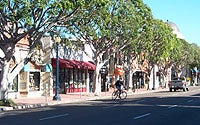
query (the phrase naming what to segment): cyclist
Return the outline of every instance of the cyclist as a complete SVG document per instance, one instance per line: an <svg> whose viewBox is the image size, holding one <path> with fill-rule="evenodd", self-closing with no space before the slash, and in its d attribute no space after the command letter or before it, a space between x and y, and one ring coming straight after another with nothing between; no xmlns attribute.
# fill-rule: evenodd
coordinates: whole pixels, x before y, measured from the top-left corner
<svg viewBox="0 0 200 125"><path fill-rule="evenodd" d="M117 89L117 91L120 91L120 95L122 90L121 87L123 86L123 82L122 78L118 78L120 79L116 81L115 86Z"/></svg>
<svg viewBox="0 0 200 125"><path fill-rule="evenodd" d="M127 92L122 89L124 88L122 88L124 84L123 85L123 81L121 77L120 76L119 81L118 79L115 83L115 87L117 90L112 93L112 99L116 100L117 98L117 96L120 100L125 99L126 99L127 95Z"/></svg>

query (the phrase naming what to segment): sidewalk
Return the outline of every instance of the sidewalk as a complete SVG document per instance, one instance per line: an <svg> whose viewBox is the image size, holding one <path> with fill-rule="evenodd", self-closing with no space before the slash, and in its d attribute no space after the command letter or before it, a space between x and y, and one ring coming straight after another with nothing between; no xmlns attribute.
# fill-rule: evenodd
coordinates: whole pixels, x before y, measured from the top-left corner
<svg viewBox="0 0 200 125"><path fill-rule="evenodd" d="M31 108L34 108L48 106L62 104L66 103L70 103L83 102L89 100L106 99L106 98L108 99L110 98L111 100L112 91L110 92L102 92L97 96L93 93L73 93L61 94L60 93L61 101L53 100L53 96L44 97L46 96L30 98L23 98L13 99L13 101L18 105L14 107L8 107L0 106L0 112L2 111L15 110ZM153 90L139 89L134 92L128 92L128 95L140 94L145 93L161 91L167 91L167 89L163 89L159 88L161 89Z"/></svg>

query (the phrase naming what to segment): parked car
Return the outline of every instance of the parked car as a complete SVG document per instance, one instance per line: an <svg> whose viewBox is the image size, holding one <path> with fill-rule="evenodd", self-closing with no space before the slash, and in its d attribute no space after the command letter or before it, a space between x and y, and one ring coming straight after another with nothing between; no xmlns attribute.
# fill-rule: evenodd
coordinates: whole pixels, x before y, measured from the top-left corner
<svg viewBox="0 0 200 125"><path fill-rule="evenodd" d="M182 89L184 91L189 91L188 84L188 83L185 78L178 77L174 77L173 80L169 81L168 87L169 85L169 89L170 93L172 90L177 91L175 90Z"/></svg>

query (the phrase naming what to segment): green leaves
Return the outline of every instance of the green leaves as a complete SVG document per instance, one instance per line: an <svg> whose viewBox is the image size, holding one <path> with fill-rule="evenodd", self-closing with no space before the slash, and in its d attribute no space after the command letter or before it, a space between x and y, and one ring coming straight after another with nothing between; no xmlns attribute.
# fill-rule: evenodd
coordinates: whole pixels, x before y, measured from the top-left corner
<svg viewBox="0 0 200 125"><path fill-rule="evenodd" d="M172 33L173 30L163 21L153 19L152 13L150 8L144 4L142 0L68 0L5 0L0 2L1 14L2 15L1 20L7 22L11 22L16 25L17 28L6 31L14 38L20 38L17 29L23 28L32 39L31 44L38 40L38 36L42 34L46 34L51 31L54 35L62 31L66 32L61 32L63 36L72 35L80 39L84 40L83 44L87 43L93 45L94 49L97 53L104 52L115 45L117 50L121 50L126 55L130 55L134 56L142 52L146 52L146 58L156 64L164 58L169 58L173 62L174 62L183 55L185 49L189 52L198 54L198 52L186 48L192 47L182 43ZM2 26L0 30L5 29ZM1 37L6 35L0 35ZM193 58L199 58L198 56ZM187 59L191 61L193 59Z"/></svg>

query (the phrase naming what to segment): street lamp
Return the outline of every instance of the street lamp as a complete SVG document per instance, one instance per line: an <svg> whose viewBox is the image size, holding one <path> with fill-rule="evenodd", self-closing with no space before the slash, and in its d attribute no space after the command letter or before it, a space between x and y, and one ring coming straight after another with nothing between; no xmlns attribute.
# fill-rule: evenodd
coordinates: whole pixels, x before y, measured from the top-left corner
<svg viewBox="0 0 200 125"><path fill-rule="evenodd" d="M59 42L61 41L60 37L56 37L54 40L54 41L56 44L56 84L55 97L54 95L53 100L59 100L60 102L61 99L59 93L59 63L58 50Z"/></svg>

